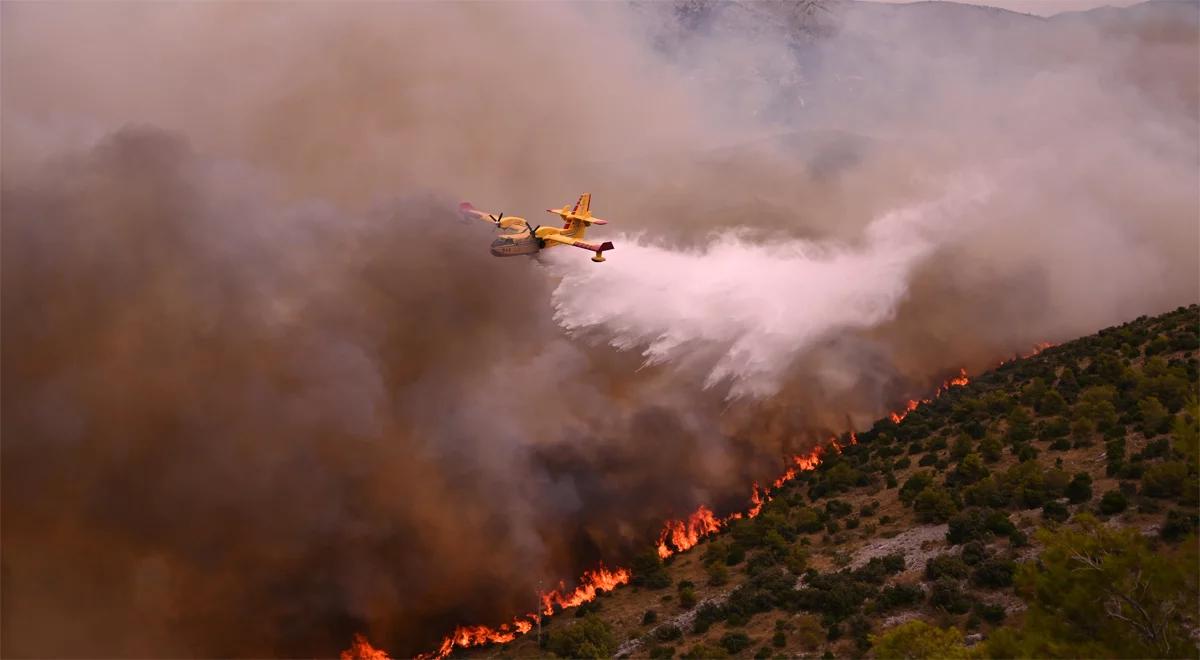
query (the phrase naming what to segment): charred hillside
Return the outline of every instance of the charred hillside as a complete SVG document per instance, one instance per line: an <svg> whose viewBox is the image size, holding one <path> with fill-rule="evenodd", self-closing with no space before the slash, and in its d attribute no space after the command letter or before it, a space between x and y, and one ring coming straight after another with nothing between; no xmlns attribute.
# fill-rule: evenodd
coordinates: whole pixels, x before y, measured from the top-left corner
<svg viewBox="0 0 1200 660"><path fill-rule="evenodd" d="M1040 655L1169 657L1194 655L1197 618L1197 457L1198 307L1194 305L1155 317L1144 317L1000 366L911 410L898 422L884 417L868 431L828 447L818 464L775 489L757 517L735 520L691 549L663 560L649 547L633 565L632 583L544 620L540 647L534 634L509 645L479 650L479 655L507 657L793 657L797 656L964 657L970 647L986 656Z"/></svg>

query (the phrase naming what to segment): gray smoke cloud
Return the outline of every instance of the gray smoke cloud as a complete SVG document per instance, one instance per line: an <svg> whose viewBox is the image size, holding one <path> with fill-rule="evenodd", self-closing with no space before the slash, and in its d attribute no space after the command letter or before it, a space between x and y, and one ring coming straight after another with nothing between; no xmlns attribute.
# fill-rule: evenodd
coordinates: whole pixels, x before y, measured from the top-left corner
<svg viewBox="0 0 1200 660"><path fill-rule="evenodd" d="M965 366L974 372L1038 341L1058 341L1199 298L1198 5L1168 2L1047 20L975 7L802 1L750 3L56 4L2 4L2 117L3 509L2 653L7 657L334 655L357 630L398 655L429 649L454 623L496 623L531 608L535 589L646 545L662 521L703 503L728 511L746 501L750 481L772 478L784 457L852 424L862 426ZM587 190L618 247L600 267L563 249L535 260L491 258L487 227L460 223L453 210L459 199L530 218Z"/></svg>

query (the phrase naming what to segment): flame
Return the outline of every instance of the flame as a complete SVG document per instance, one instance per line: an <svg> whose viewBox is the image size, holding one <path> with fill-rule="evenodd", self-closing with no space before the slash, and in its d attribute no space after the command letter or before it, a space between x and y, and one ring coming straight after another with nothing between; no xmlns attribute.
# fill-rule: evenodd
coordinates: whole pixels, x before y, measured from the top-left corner
<svg viewBox="0 0 1200 660"><path fill-rule="evenodd" d="M946 381L940 389L939 387L939 393L956 386L966 386L969 382L969 378L965 369L966 368L960 368L960 372L958 376Z"/></svg>
<svg viewBox="0 0 1200 660"><path fill-rule="evenodd" d="M600 592L609 591L629 582L631 575L629 569L619 568L610 571L601 564L597 569L583 572L579 586L568 592L565 587L561 582L558 589L540 594L541 612L515 617L510 624L502 624L494 628L485 625L459 626L449 635L444 638L436 651L416 656L418 660L439 660L446 657L457 647L466 648L491 644L504 644L530 632L537 623L541 615L553 615L556 605L562 608L574 607L595 599ZM358 656L346 656L352 651L345 651L342 660L358 660ZM382 660L385 656L364 656L364 660Z"/></svg>
<svg viewBox="0 0 1200 660"><path fill-rule="evenodd" d="M890 417L894 424L898 424L911 412L915 410L921 405L928 404L952 388L966 386L970 381L965 368L960 368L959 375L944 382L935 392L932 398L917 400L908 400L903 410L891 412Z"/></svg>
<svg viewBox="0 0 1200 660"><path fill-rule="evenodd" d="M765 489L760 493L760 488L757 482L754 482L751 499L752 503L752 507L747 513L747 518L754 518L760 513L767 499L769 498Z"/></svg>
<svg viewBox="0 0 1200 660"><path fill-rule="evenodd" d="M904 410L890 413L890 417L893 423L898 424L911 412L917 408L922 402L926 403L930 401L927 399L922 401L912 400L908 401Z"/></svg>
<svg viewBox="0 0 1200 660"><path fill-rule="evenodd" d="M345 650L340 653L340 660L391 660L390 656L384 651L374 648L362 634L355 634L353 640L349 649Z"/></svg>
<svg viewBox="0 0 1200 660"><path fill-rule="evenodd" d="M578 587L567 593L562 582L557 590L540 594L541 612L514 618L512 623L493 628L486 626L458 626L452 634L445 637L436 651L416 656L418 660L439 660L446 657L457 647L465 648L497 643L507 643L531 631L541 614L553 615L556 605L562 608L574 607L595 599L600 592L609 591L630 581L632 573L624 568L609 570L602 565L592 571L585 571ZM771 490L756 483L752 487L750 508L744 513L735 512L724 518L719 518L704 504L685 520L667 520L658 538L657 553L662 560L693 547L704 538L717 532L734 520L757 517L771 497ZM778 489L801 473L817 469L828 447L840 454L844 445L834 436L826 445L818 445L806 454L791 457L792 465L773 482L773 488ZM342 652L340 660L391 660L386 653L373 648L361 634L356 634L350 649ZM966 370L960 368L959 375L946 381L934 394L935 399L952 387L961 387L970 383ZM933 399L909 400L903 411L890 413L892 421L897 423L922 404L928 403ZM858 444L856 433L851 429L847 440L850 445ZM1045 343L1036 345L1034 354L1054 345Z"/></svg>
<svg viewBox="0 0 1200 660"><path fill-rule="evenodd" d="M667 520L657 542L657 550L660 557L664 559L675 553L686 550L696 545L702 538L720 530L725 522L719 519L715 515L708 507L701 505L686 521L680 520Z"/></svg>
<svg viewBox="0 0 1200 660"><path fill-rule="evenodd" d="M544 614L552 615L556 604L564 608L577 606L595 599L599 592L612 590L619 586L629 582L631 575L629 570L622 568L610 571L601 566L594 571L586 571L581 578L581 584L572 591L565 594L560 591L554 591L542 594L541 599ZM560 589L564 588L560 582Z"/></svg>
<svg viewBox="0 0 1200 660"><path fill-rule="evenodd" d="M997 368L1016 361L1020 359L1025 359L1035 356L1048 349L1057 346L1058 344L1051 342L1039 342L1034 344L1032 352L1024 354L1019 354L1011 358L1002 360L997 363Z"/></svg>

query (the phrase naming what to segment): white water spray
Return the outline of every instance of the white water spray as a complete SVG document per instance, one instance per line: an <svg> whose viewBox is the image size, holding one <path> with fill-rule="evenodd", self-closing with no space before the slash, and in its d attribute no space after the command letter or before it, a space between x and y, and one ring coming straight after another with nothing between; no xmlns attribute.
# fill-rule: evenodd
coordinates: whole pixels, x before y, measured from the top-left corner
<svg viewBox="0 0 1200 660"><path fill-rule="evenodd" d="M848 329L868 328L893 318L907 291L915 266L968 229L973 208L987 198L989 187L977 179L961 182L936 201L892 211L869 223L857 244L795 240L755 244L737 230L718 234L700 249L680 250L663 247L642 236L619 236L611 259L599 267L563 250L549 252L546 263L561 279L552 296L556 320L567 332L597 334L618 350L640 349L648 364L703 362L705 388L728 382L730 397L763 397L777 392L793 359L816 342Z"/></svg>

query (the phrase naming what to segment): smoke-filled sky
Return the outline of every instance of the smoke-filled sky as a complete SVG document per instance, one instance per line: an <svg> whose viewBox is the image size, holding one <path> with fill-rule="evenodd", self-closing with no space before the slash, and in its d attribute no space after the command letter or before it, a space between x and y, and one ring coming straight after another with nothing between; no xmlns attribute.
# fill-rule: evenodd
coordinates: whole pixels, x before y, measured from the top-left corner
<svg viewBox="0 0 1200 660"><path fill-rule="evenodd" d="M787 456L849 426L861 427L964 367L976 372L1039 341L1060 341L1199 298L1198 5L1163 1L1102 14L1038 18L935 3L904 6L832 1L723 3L694 0L670 3L0 3L2 173L2 654L6 657L333 656L357 630L399 656L427 650L455 623L494 623L532 608L534 590L648 546L662 521L706 504L725 512L744 503L751 481L774 477ZM490 257L490 228L457 218L459 200L531 219L588 191L607 225L592 232L617 244L604 265L563 247L534 259Z"/></svg>
<svg viewBox="0 0 1200 660"><path fill-rule="evenodd" d="M1145 0L954 0L963 4L970 4L1044 16L1052 16L1064 12L1087 11L1109 7L1125 7L1136 4ZM873 0L878 2L907 4L918 0Z"/></svg>

